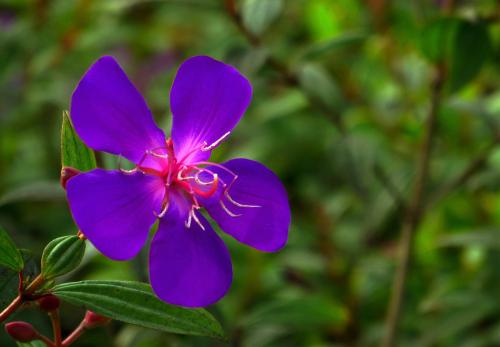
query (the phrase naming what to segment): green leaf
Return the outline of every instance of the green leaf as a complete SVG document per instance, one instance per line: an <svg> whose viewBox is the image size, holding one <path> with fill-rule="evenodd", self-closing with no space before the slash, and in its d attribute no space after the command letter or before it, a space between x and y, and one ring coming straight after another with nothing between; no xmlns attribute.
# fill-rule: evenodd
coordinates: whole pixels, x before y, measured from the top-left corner
<svg viewBox="0 0 500 347"><path fill-rule="evenodd" d="M460 22L458 19L451 17L443 17L431 22L426 26L424 28L421 33L420 47L422 52L427 59L434 63L438 63L446 59L451 53L455 34Z"/></svg>
<svg viewBox="0 0 500 347"><path fill-rule="evenodd" d="M156 297L151 290L150 286L144 283L125 281L82 281L78 282L60 284L53 289L54 294L70 303L81 306L107 317L125 322L163 331L183 334L216 337L220 338L224 336L221 326L208 312L202 309L187 309L167 304Z"/></svg>
<svg viewBox="0 0 500 347"><path fill-rule="evenodd" d="M340 90L333 78L320 64L308 63L302 66L298 75L301 88L305 91L307 95L329 109L338 110L342 108L344 103Z"/></svg>
<svg viewBox="0 0 500 347"><path fill-rule="evenodd" d="M87 171L93 169L97 166L94 152L85 145L79 138L72 126L68 112L64 110L61 132L61 156L62 166L72 167L81 171Z"/></svg>
<svg viewBox="0 0 500 347"><path fill-rule="evenodd" d="M243 323L246 326L250 328L259 325L269 325L278 324L294 330L309 330L324 326L330 326L333 324L340 326L344 325L348 320L348 314L345 308L341 305L328 298L318 295L310 295L307 297L278 299L263 304L247 316Z"/></svg>
<svg viewBox="0 0 500 347"><path fill-rule="evenodd" d="M444 17L433 22L422 30L421 43L421 48L423 53L429 60L435 64L446 64L448 73L446 88L449 92L455 92L464 86L474 78L479 72L482 66L492 52L492 44L486 25L481 22L472 22L456 18L448 17Z"/></svg>
<svg viewBox="0 0 500 347"><path fill-rule="evenodd" d="M37 182L24 185L20 187L10 190L0 197L0 206L6 205L12 203L28 201L46 201L61 200L65 198L65 194L59 182L45 181Z"/></svg>
<svg viewBox="0 0 500 347"><path fill-rule="evenodd" d="M280 14L283 7L283 0L246 0L243 4L242 12L243 22L246 28L256 35L261 35L278 16Z"/></svg>
<svg viewBox="0 0 500 347"><path fill-rule="evenodd" d="M368 35L367 33L359 32L348 32L337 36L329 40L320 42L311 46L301 55L301 59L306 60L317 58L324 54L331 53L339 49L349 46L362 43L367 39Z"/></svg>
<svg viewBox="0 0 500 347"><path fill-rule="evenodd" d="M85 240L81 239L78 236L75 235L71 236L65 236L54 239L48 244L44 250L41 263L42 275L46 280L49 280L67 273L75 269L80 264L85 252Z"/></svg>
<svg viewBox="0 0 500 347"><path fill-rule="evenodd" d="M15 298L18 293L19 283L19 275L18 271L14 271L8 268L0 267L0 310L5 307ZM21 249L21 253L23 260L24 266L23 270L23 275L24 279L33 279L38 272L38 262L30 251Z"/></svg>
<svg viewBox="0 0 500 347"><path fill-rule="evenodd" d="M37 340L33 341L24 343L20 342L16 342L18 347L44 347L46 346L45 343L39 340Z"/></svg>
<svg viewBox="0 0 500 347"><path fill-rule="evenodd" d="M24 265L23 259L20 252L17 248L13 241L5 230L0 226L0 265L3 265L15 271L20 271L23 269Z"/></svg>
<svg viewBox="0 0 500 347"><path fill-rule="evenodd" d="M472 231L468 232L464 232L442 236L437 244L441 247L466 247L479 246L484 247L490 249L500 249L500 230L497 228L491 227L493 228L485 228Z"/></svg>
<svg viewBox="0 0 500 347"><path fill-rule="evenodd" d="M480 72L481 68L492 52L492 46L490 37L486 26L482 23L473 23L466 21L460 21L456 31L451 53L449 64L449 80L448 87L451 92L457 91L469 82Z"/></svg>

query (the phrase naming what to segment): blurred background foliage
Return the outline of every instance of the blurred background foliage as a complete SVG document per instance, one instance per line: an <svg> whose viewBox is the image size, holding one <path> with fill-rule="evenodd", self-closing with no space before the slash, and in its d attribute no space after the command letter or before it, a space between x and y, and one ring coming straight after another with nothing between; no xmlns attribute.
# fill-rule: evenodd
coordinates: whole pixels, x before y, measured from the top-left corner
<svg viewBox="0 0 500 347"><path fill-rule="evenodd" d="M500 146L497 150L500 109L500 45L499 4L497 0L240 0L236 1L206 0L0 0L0 222L13 236L17 244L34 251L36 259L51 238L76 232L58 181L60 165L59 135L63 110L68 109L72 90L91 63L104 53L115 56L146 99L158 122L167 130L170 122L168 94L176 70L185 57L207 54L236 66L251 80L254 90L252 105L231 137L214 153L216 161L241 156L259 160L274 170L286 184L292 206L293 220L288 247L276 254L262 254L225 237L233 256L235 279L229 294L211 309L229 335L229 342L160 333L115 322L106 328L89 332L75 346L157 347L164 346L375 346L380 343L398 255L397 250L403 216L415 174L415 164L431 103L432 83L437 67L445 67L446 75L441 95L429 175L424 192L425 210L416 231L410 274L397 336L400 346L420 347L433 346L473 347L500 346ZM72 279L147 279L146 251L131 262L112 262L90 249L80 270L68 276ZM50 335L50 323L44 315L29 309L17 314ZM63 307L63 330L68 333L78 324L83 312L68 305ZM101 154L97 159L102 167L117 168L116 160ZM0 346L14 344L1 331Z"/></svg>

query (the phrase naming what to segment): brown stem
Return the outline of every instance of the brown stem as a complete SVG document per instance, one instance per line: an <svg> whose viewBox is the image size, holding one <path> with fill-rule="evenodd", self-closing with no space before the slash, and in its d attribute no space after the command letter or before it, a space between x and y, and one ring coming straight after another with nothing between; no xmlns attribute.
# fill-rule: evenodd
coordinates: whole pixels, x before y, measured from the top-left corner
<svg viewBox="0 0 500 347"><path fill-rule="evenodd" d="M62 346L61 325L59 311L58 309L55 310L49 313L49 316L51 320L53 331L53 335L55 347L62 347Z"/></svg>
<svg viewBox="0 0 500 347"><path fill-rule="evenodd" d="M86 329L84 320L82 320L75 330L62 342L62 347L66 347L71 345L73 343L84 333Z"/></svg>
<svg viewBox="0 0 500 347"><path fill-rule="evenodd" d="M394 278L391 298L390 299L386 323L386 331L381 346L384 347L391 347L395 346L395 339L404 300L404 296L407 278L409 270L414 234L421 221L424 202L423 197L429 174L429 166L434 135L436 129L437 117L442 89L445 76L445 70L443 66L439 66L432 85L431 105L429 113L426 121L424 138L420 148L419 156L416 165L416 174L413 186L413 193L403 221L399 249L400 253L396 271Z"/></svg>
<svg viewBox="0 0 500 347"><path fill-rule="evenodd" d="M41 274L39 274L26 288L23 293L23 295L29 295L36 291L45 281L45 280Z"/></svg>

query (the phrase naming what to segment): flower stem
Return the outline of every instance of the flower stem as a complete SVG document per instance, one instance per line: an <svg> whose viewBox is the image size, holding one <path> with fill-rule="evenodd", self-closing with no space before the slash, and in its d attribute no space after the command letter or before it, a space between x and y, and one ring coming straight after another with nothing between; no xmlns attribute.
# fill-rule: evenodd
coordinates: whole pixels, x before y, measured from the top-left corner
<svg viewBox="0 0 500 347"><path fill-rule="evenodd" d="M26 288L22 294L25 295L29 295L36 291L45 281L45 280L41 274L39 274Z"/></svg>
<svg viewBox="0 0 500 347"><path fill-rule="evenodd" d="M0 322L4 321L22 305L23 301L21 295L18 295L0 314Z"/></svg>
<svg viewBox="0 0 500 347"><path fill-rule="evenodd" d="M57 347L50 339L45 336L41 334L38 334L37 337L40 340L48 347Z"/></svg>
<svg viewBox="0 0 500 347"><path fill-rule="evenodd" d="M19 286L19 293L16 297L0 314L0 323L4 321L18 309L22 305L24 300L24 296L31 294L35 291L42 285L45 280L40 274L29 284L27 288L23 290L22 285L22 273L19 276L21 282Z"/></svg>
<svg viewBox="0 0 500 347"><path fill-rule="evenodd" d="M61 347L62 345L61 329L61 325L59 311L58 309L55 310L49 313L49 316L51 320L53 331L53 335L55 347Z"/></svg>
<svg viewBox="0 0 500 347"><path fill-rule="evenodd" d="M76 329L63 341L61 346L64 347L70 346L73 342L74 342L84 333L86 329L84 320L82 320Z"/></svg>

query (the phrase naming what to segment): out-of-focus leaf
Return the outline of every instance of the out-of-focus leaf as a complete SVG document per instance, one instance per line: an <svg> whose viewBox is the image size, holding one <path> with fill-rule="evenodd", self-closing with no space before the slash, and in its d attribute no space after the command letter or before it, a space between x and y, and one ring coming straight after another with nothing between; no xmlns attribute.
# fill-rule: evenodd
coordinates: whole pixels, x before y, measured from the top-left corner
<svg viewBox="0 0 500 347"><path fill-rule="evenodd" d="M488 317L493 312L498 308L495 301L483 296L472 293L462 293L459 295L451 295L452 299L456 303L449 303L442 299L438 309L442 309L442 312L433 312L431 317L424 319L423 325L430 327L424 331L426 332L411 346L416 347L427 347L436 346L438 342L442 341L448 337L453 336L459 333L463 333L467 334L467 329ZM439 326L439 329L434 328Z"/></svg>
<svg viewBox="0 0 500 347"><path fill-rule="evenodd" d="M430 23L422 30L420 44L421 51L432 63L437 63L447 58L451 53L453 42L457 28L461 24L459 20L453 17L442 17Z"/></svg>
<svg viewBox="0 0 500 347"><path fill-rule="evenodd" d="M343 99L340 90L330 74L324 68L317 64L308 63L303 65L299 71L299 78L300 84L304 91L312 98L319 101L326 107L337 110L343 106Z"/></svg>
<svg viewBox="0 0 500 347"><path fill-rule="evenodd" d="M17 346L20 347L43 347L47 346L43 342L39 340L34 340L36 341L33 341L25 343L17 342Z"/></svg>
<svg viewBox="0 0 500 347"><path fill-rule="evenodd" d="M5 307L15 298L18 293L19 283L19 272L6 268L0 266L0 310ZM23 270L23 277L26 279L32 279L37 274L38 268L38 264L30 251L26 250L21 250L21 254L23 258L24 267Z"/></svg>
<svg viewBox="0 0 500 347"><path fill-rule="evenodd" d="M500 229L496 228L487 228L469 232L465 232L457 234L446 235L441 238L439 242L439 246L444 247L461 247L478 246L482 246L488 248L493 248L495 249L500 248Z"/></svg>
<svg viewBox="0 0 500 347"><path fill-rule="evenodd" d="M53 293L64 300L73 304L84 307L97 313L113 319L162 331L182 334L206 336L221 338L224 334L220 324L204 309L187 309L167 304L156 297L151 290L150 286L144 283L125 281L82 281L60 284L53 289Z"/></svg>
<svg viewBox="0 0 500 347"><path fill-rule="evenodd" d="M492 50L491 42L486 25L482 23L473 23L466 21L460 21L456 31L452 48L449 66L449 80L448 87L451 92L456 91L465 85L475 77L480 71L482 66L489 56Z"/></svg>
<svg viewBox="0 0 500 347"><path fill-rule="evenodd" d="M17 248L13 241L6 231L0 226L0 264L9 268L15 271L21 271L24 265L23 259L20 252Z"/></svg>
<svg viewBox="0 0 500 347"><path fill-rule="evenodd" d="M482 66L489 56L492 51L492 46L490 37L486 25L481 22L473 22L451 17L443 17L424 28L421 39L421 48L424 55L432 62L436 64L446 64L448 73L447 80L447 89L451 92L455 92L472 80L479 72Z"/></svg>
<svg viewBox="0 0 500 347"><path fill-rule="evenodd" d="M44 250L41 261L42 273L45 279L49 280L67 273L75 269L80 264L84 254L86 242L82 239L75 235L71 236L63 236L51 241Z"/></svg>
<svg viewBox="0 0 500 347"><path fill-rule="evenodd" d="M61 131L61 156L62 166L72 167L81 171L87 171L93 169L97 166L95 156L92 150L87 147L79 138L72 126L68 112L64 110Z"/></svg>
<svg viewBox="0 0 500 347"><path fill-rule="evenodd" d="M4 195L0 197L0 207L4 205L17 202L32 201L62 200L65 196L64 191L61 187L59 182L45 181L43 182L36 182L21 186L5 193Z"/></svg>
<svg viewBox="0 0 500 347"><path fill-rule="evenodd" d="M244 0L242 11L243 17L243 22L246 28L256 35L261 35L278 16L280 14L283 7L283 0Z"/></svg>
<svg viewBox="0 0 500 347"><path fill-rule="evenodd" d="M256 325L264 325L268 324L281 325L290 328L304 330L315 328L319 326L343 326L347 321L348 317L345 308L329 299L314 295L310 295L306 297L289 299L281 299L266 303L261 306L247 316L243 324L248 327Z"/></svg>
<svg viewBox="0 0 500 347"><path fill-rule="evenodd" d="M335 37L330 40L324 41L317 43L310 47L301 55L301 59L305 60L317 58L325 54L327 54L339 49L364 42L368 36L367 33L359 32L348 32L342 34Z"/></svg>

